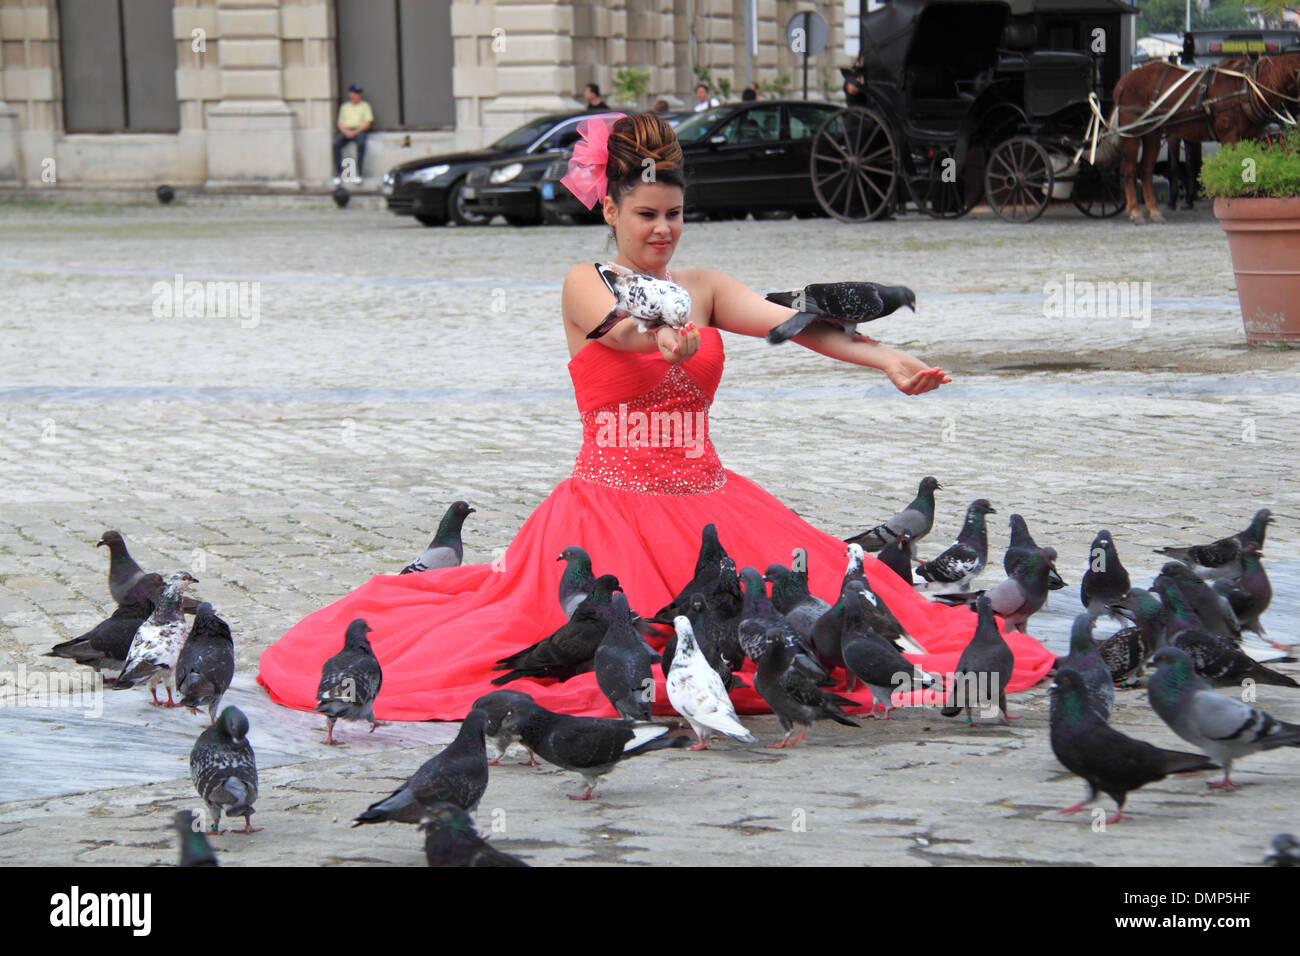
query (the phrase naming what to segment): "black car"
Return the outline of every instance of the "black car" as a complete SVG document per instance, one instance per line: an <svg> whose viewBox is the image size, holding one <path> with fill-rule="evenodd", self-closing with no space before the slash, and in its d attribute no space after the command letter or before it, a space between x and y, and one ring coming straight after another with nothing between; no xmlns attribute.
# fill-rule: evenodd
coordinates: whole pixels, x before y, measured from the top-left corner
<svg viewBox="0 0 1300 956"><path fill-rule="evenodd" d="M484 150L428 157L396 166L385 175L381 191L386 198L388 209L398 215L413 215L424 225L431 226L453 221L462 224L477 224L488 221L466 209L462 196L466 174L472 169L485 163L554 150L563 142L572 142L576 137L575 126L580 120L595 115L589 111L551 114L533 120L496 141Z"/></svg>
<svg viewBox="0 0 1300 956"><path fill-rule="evenodd" d="M687 182L686 205L690 218L737 218L753 212L757 219L791 215L820 215L821 209L812 190L810 169L812 141L820 125L840 107L830 102L800 101L756 101L728 104L689 115L675 126L683 151ZM540 182L543 218L547 223L604 222L599 208L587 211L559 181L566 173L566 161L558 160L547 169Z"/></svg>
<svg viewBox="0 0 1300 956"><path fill-rule="evenodd" d="M471 215L481 216L488 220L500 214L511 226L538 225L543 221L539 186L543 175L555 161L566 163L571 151L566 148L529 156L523 156L476 167L467 174L462 195L465 207Z"/></svg>

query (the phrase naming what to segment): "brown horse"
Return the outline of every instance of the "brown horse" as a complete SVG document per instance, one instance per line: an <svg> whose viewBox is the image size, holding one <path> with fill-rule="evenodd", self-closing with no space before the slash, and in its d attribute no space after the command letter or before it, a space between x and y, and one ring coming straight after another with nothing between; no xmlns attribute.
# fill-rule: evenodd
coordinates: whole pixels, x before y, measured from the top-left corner
<svg viewBox="0 0 1300 956"><path fill-rule="evenodd" d="M1235 57L1202 72L1163 62L1148 63L1122 76L1115 86L1112 124L1120 127L1141 121L1141 125L1123 137L1123 156L1121 168L1129 217L1137 225L1144 221L1136 198L1135 178L1141 149L1143 200L1151 222L1163 222L1154 194L1153 173L1162 135L1169 139L1171 157L1181 141L1234 143L1242 139L1259 136L1270 122L1277 121L1274 112L1295 104L1300 93L1300 53L1261 57L1258 61ZM1256 93L1245 78L1226 74L1225 69L1251 76L1260 92ZM1164 96L1159 106L1150 107Z"/></svg>

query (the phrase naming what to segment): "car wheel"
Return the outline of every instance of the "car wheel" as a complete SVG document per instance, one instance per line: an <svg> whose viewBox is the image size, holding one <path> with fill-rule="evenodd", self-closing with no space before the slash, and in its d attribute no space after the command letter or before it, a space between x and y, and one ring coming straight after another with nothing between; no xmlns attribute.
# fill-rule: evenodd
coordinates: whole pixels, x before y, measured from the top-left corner
<svg viewBox="0 0 1300 956"><path fill-rule="evenodd" d="M567 226L575 224L575 217L567 213L552 211L546 208L543 213L543 222L547 225L563 225Z"/></svg>
<svg viewBox="0 0 1300 956"><path fill-rule="evenodd" d="M768 210L758 210L753 212L753 218L758 221L769 221L786 220L794 217L794 211L787 209L772 209Z"/></svg>
<svg viewBox="0 0 1300 956"><path fill-rule="evenodd" d="M540 224L540 220L534 217L519 216L513 215L505 215L504 217L508 225L517 227L534 226Z"/></svg>
<svg viewBox="0 0 1300 956"><path fill-rule="evenodd" d="M463 193L465 182L463 178L453 185L450 191L448 199L448 219L460 225L469 226L487 225L492 217L472 212L467 208Z"/></svg>
<svg viewBox="0 0 1300 956"><path fill-rule="evenodd" d="M415 217L418 222L424 226L429 227L438 226L442 226L446 224L446 220L440 217L425 215L416 215Z"/></svg>

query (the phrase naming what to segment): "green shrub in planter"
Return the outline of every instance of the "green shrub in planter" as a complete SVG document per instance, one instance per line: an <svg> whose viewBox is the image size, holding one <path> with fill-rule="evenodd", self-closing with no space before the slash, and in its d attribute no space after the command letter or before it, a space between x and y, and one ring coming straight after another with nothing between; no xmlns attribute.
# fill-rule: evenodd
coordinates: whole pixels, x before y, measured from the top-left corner
<svg viewBox="0 0 1300 956"><path fill-rule="evenodd" d="M1219 198L1263 197L1279 198L1300 197L1300 130L1292 127L1281 137L1270 142L1244 141L1224 146L1215 154L1205 159L1200 176L1201 183L1207 195Z"/></svg>

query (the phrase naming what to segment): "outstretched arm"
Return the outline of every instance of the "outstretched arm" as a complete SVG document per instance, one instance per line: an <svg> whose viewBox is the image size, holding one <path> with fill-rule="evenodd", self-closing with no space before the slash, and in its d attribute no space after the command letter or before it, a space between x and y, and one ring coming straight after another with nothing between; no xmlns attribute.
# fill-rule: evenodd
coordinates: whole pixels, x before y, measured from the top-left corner
<svg viewBox="0 0 1300 956"><path fill-rule="evenodd" d="M832 358L884 371L899 390L911 395L930 391L952 380L938 367L931 367L906 353L889 348L864 335L858 335L851 339L838 328L815 322L790 340L811 350ZM795 310L768 301L735 279L720 272L709 271L713 293L712 325L736 333L762 337L795 314Z"/></svg>

